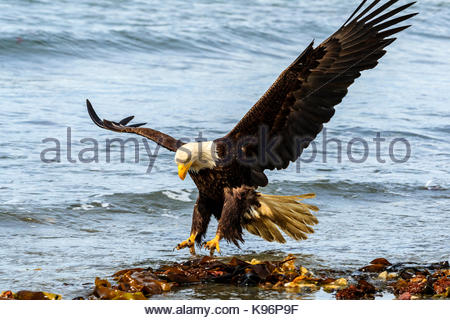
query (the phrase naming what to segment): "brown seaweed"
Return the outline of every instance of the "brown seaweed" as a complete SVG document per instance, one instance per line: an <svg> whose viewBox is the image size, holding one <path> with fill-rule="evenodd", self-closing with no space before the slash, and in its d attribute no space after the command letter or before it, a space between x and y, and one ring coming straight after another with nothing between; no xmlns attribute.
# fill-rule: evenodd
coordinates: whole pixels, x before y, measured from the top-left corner
<svg viewBox="0 0 450 320"><path fill-rule="evenodd" d="M450 290L450 269L447 261L426 265L422 265L409 262L391 264L386 258L378 258L373 260L366 266L353 273L349 271L345 273L331 270L322 270L315 274L303 266L296 264L296 256L288 255L285 259L278 261L261 261L254 259L247 261L234 257L228 260L213 258L207 256L169 265L163 265L156 269L148 268L134 268L121 270L113 274L111 280L96 278L94 284L94 289L90 297L78 297L74 299L108 299L112 300L123 299L129 300L146 299L152 296L198 284L218 283L236 286L256 286L263 290L269 290L293 292L299 294L321 290L335 295L336 299L374 299L385 292L392 292L398 300L413 299L448 299ZM46 300L63 299L60 295L37 291L29 291L23 290L15 293L9 290L0 293L0 300L19 300L42 299Z"/></svg>
<svg viewBox="0 0 450 320"><path fill-rule="evenodd" d="M22 290L15 293L11 292L13 291L7 290L9 291L5 291L1 292L0 296L0 300L61 300L63 296L56 294L40 291L34 291Z"/></svg>
<svg viewBox="0 0 450 320"><path fill-rule="evenodd" d="M336 292L336 300L352 300L371 299L375 298L376 289L373 285L366 281L361 279L356 285L351 285L347 288L342 289Z"/></svg>

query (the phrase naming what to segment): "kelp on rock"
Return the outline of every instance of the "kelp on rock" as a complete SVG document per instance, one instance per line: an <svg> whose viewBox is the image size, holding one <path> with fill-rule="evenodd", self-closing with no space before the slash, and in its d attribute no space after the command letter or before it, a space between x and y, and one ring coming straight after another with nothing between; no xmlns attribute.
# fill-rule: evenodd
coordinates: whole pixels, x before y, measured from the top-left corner
<svg viewBox="0 0 450 320"><path fill-rule="evenodd" d="M297 258L293 255L288 255L285 259L278 261L261 261L254 259L250 261L245 261L234 257L228 260L212 258L207 256L179 263L161 266L157 269L147 268L136 268L121 270L112 275L112 281L96 278L93 293L87 297L79 297L74 299L142 300L168 292L199 284L216 283L238 286L257 286L262 290L285 291L299 294L321 290L334 295L336 299L373 299L387 292L394 295L398 299L448 299L450 291L450 271L448 262L444 262L427 265L422 265L411 263L399 263L393 264L384 258L374 259L370 264L350 273L341 271L329 270L320 270L315 274L304 267L295 263ZM17 300L42 299L49 300L62 299L62 296L45 292L19 291L15 293L11 291L5 291L0 294L0 299Z"/></svg>

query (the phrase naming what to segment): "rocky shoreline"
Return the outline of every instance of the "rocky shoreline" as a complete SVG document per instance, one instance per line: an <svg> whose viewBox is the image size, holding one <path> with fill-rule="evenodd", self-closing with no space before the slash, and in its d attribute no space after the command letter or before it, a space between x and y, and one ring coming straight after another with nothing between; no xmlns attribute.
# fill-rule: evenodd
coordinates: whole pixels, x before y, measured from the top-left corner
<svg viewBox="0 0 450 320"><path fill-rule="evenodd" d="M373 299L381 297L388 294L400 300L429 299L449 299L450 287L450 270L448 261L425 265L410 262L390 263L386 258L378 258L361 268L348 273L330 270L319 270L311 271L296 262L296 256L288 255L285 259L278 261L261 261L254 259L250 261L241 260L235 257L231 259L223 259L207 257L202 257L184 262L161 266L157 269L147 268L135 268L118 271L112 276L113 282L105 279L96 278L93 293L85 297L77 297L73 299L111 299L142 300L151 298L158 299L158 295L167 292L201 284L216 283L227 284L233 286L255 286L263 290L274 290L298 293L300 298L303 293L322 290L330 294L330 299L346 300ZM23 290L15 292L8 290L0 293L0 300L59 300L63 297L58 294Z"/></svg>

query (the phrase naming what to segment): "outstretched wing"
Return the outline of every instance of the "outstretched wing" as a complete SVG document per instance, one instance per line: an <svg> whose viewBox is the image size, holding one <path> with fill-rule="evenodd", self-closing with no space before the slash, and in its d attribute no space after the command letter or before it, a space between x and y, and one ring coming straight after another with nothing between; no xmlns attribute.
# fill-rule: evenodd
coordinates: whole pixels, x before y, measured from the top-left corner
<svg viewBox="0 0 450 320"><path fill-rule="evenodd" d="M98 126L105 129L118 132L124 132L137 134L145 137L153 141L171 151L176 152L179 146L183 144L182 142L168 135L156 130L148 128L138 128L147 123L140 123L131 125L127 125L135 116L130 116L125 118L118 122L115 122L107 120L101 120L96 113L93 108L89 100L86 100L87 108L89 114L93 122Z"/></svg>
<svg viewBox="0 0 450 320"><path fill-rule="evenodd" d="M390 18L411 6L414 2L399 7L386 13L384 12L399 0L388 1L374 10L374 8L381 0L375 0L364 9L363 7L367 0L364 0L340 29L315 49L312 42L307 48L278 78L268 90L240 121L223 139L230 139L236 144L239 140L251 142L238 148L242 150L247 158L253 160L245 162L258 171L287 168L290 161L295 161L309 144L323 128L323 123L328 122L335 112L334 106L340 103L346 94L349 87L363 70L374 68L385 53L384 48L396 40L391 36L409 27L410 25L390 28L412 17L417 13L404 15L396 18ZM261 147L264 138L268 148Z"/></svg>

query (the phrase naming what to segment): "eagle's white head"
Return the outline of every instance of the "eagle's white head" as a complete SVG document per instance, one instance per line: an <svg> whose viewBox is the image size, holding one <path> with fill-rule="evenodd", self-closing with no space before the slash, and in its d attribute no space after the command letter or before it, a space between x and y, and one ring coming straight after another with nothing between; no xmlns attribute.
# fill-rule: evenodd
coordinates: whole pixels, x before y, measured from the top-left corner
<svg viewBox="0 0 450 320"><path fill-rule="evenodd" d="M178 174L181 179L184 180L189 170L196 172L200 171L202 169L208 168L210 169L216 166L216 162L217 156L215 145L213 141L208 141L204 142L193 142L187 143L181 146L176 152L175 157L175 161L178 167Z"/></svg>

